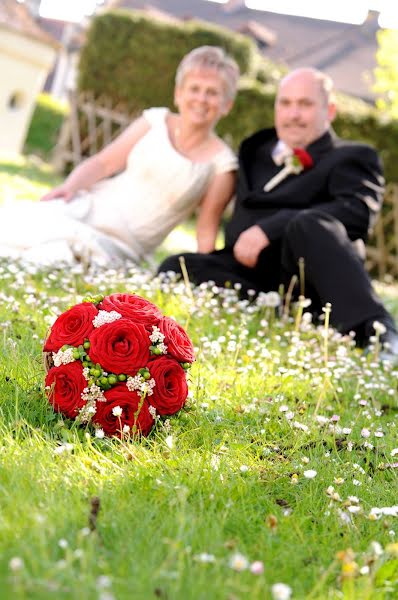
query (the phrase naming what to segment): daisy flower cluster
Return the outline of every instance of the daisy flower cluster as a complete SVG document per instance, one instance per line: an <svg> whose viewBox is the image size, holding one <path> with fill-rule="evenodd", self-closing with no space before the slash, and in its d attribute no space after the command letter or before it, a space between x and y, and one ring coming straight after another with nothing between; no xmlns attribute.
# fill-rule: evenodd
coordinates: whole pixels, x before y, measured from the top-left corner
<svg viewBox="0 0 398 600"><path fill-rule="evenodd" d="M47 349L58 383L49 383L47 392L55 409L66 415L54 393L57 384L67 398L80 398L81 407L72 409L71 418L93 423L97 437L115 434L125 439L139 429L137 409L146 405L149 424L157 420L171 400L154 401L163 384L167 392L171 358L184 377L172 382L172 394L186 409L160 427L147 445L134 440L123 448L140 459L129 458L128 468L137 477L154 467L153 487L161 498L178 498L183 487L193 485L187 506L216 507L237 539L233 549L227 551L213 539L190 556L190 568L219 570L240 589L260 589L274 599L301 597L309 579L279 571L269 548L277 546L284 561L297 552L313 580L326 571L336 587L342 589L349 578L360 583L368 579L374 587L396 558L398 439L396 420L398 368L379 360L376 335L375 350L366 355L356 346L354 333L341 334L328 324L329 306L320 321L314 323L307 298L294 303L274 292L241 298L239 287L220 288L212 282L188 289L186 283L169 274L161 279L132 266L123 271L90 269L83 274L77 267L67 271L38 272L16 264L0 266L5 288L0 293L0 305L6 317L1 324L5 360L15 366L27 344L32 355L38 354L46 327L53 327L66 305L74 306L83 289L96 290L101 295L78 316L80 324L90 312L87 322L91 332L72 342L68 340ZM177 353L185 344L172 342L176 321L161 325L162 317L140 327L145 355L140 355L141 342L120 332L126 318L118 304L103 305L104 299L120 288L138 289L148 302L162 303L162 312L177 315L193 334L189 349L197 358L190 372L190 392L186 387L186 368L192 357ZM74 451L63 441L57 449L57 461L69 461ZM135 396L135 409L130 414L116 391L122 389L124 397ZM328 531L328 548L317 553L316 537ZM77 371L76 380L58 376L71 368ZM139 353L133 369L122 362L127 355L131 366L133 353ZM10 569L23 570L22 558L10 564ZM313 597L322 597L325 587L318 592L315 583ZM106 360L115 353L118 367ZM113 328L119 332L108 345ZM183 480L182 472L189 472L189 480ZM202 527L200 514L194 527ZM29 340L22 329L30 331ZM365 552L369 539L374 541Z"/></svg>

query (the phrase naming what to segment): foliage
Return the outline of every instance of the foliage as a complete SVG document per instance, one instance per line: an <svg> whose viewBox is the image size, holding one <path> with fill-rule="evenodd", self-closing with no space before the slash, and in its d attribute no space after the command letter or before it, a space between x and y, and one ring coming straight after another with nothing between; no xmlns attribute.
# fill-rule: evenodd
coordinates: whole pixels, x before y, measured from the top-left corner
<svg viewBox="0 0 398 600"><path fill-rule="evenodd" d="M271 585L282 581L293 589L295 597L376 597L393 598L397 588L391 543L395 517L372 518L372 509L394 505L397 477L389 458L397 442L390 413L398 406L393 372L360 357L347 341L330 334L326 349L323 330L280 320L274 308L238 301L232 291L224 295L210 288L195 289L190 297L183 285L152 282L149 274L130 267L123 272L57 268L41 272L2 262L0 272L4 293L0 301L4 335L0 344L1 478L8 500L3 508L0 572L4 597L41 599L52 596L71 598L97 598L104 587L117 598L146 598L154 596L190 599L235 597L255 599L270 598ZM42 340L53 317L87 293L101 289L105 292L131 289L156 302L164 312L186 322L199 353L191 373L191 402L177 417L160 421L148 439L101 440L54 413L45 398L40 353ZM349 587L359 588L357 595L336 596ZM348 561L336 557L351 547L354 554ZM262 561L265 572L256 571Z"/></svg>
<svg viewBox="0 0 398 600"><path fill-rule="evenodd" d="M240 89L230 114L220 121L218 128L218 133L222 136L236 149L237 149L241 140L250 135L257 129L273 126L273 109L275 96L275 92L274 88L264 87L258 82L246 80ZM253 123L257 123L257 127L253 129Z"/></svg>
<svg viewBox="0 0 398 600"><path fill-rule="evenodd" d="M351 115L342 113L337 116L334 126L337 133L343 137L350 139L358 140L369 144L377 149L383 162L386 181L393 183L398 182L398 172L396 166L398 163L398 121L386 122L375 111L369 111L368 115L362 117L357 119Z"/></svg>
<svg viewBox="0 0 398 600"><path fill-rule="evenodd" d="M359 101L339 95L337 101L339 110L333 126L337 134L347 139L357 140L369 144L378 149L384 166L385 177L388 182L398 182L398 173L396 167L398 163L398 122L383 120L378 112ZM246 83L239 92L233 108L230 114L220 122L218 129L219 133L236 148L240 140L249 135L258 129L273 126L273 110L275 95L275 90L270 86L262 86L256 82Z"/></svg>
<svg viewBox="0 0 398 600"><path fill-rule="evenodd" d="M151 106L173 105L174 73L179 62L188 51L200 45L220 45L235 57L243 73L251 73L255 47L253 42L245 37L212 25L191 21L183 25L163 23L148 18L138 11L111 11L94 18L88 31L87 40L80 57L78 86L80 90L90 90L97 96L104 95L112 98L115 105L123 104L129 112L135 112Z"/></svg>
<svg viewBox="0 0 398 600"><path fill-rule="evenodd" d="M374 90L380 94L377 103L378 107L387 113L394 119L398 119L398 31L394 30L382 29L377 32L378 48L376 55L378 66L374 69L375 81Z"/></svg>
<svg viewBox="0 0 398 600"><path fill-rule="evenodd" d="M0 598L43 600L48 598L96 600L100 598L198 600L212 599L271 600L273 585L282 582L293 590L292 598L360 600L392 600L398 594L396 533L397 435L394 416L398 408L397 370L376 362L377 346L367 358L346 339L325 326L313 327L297 306L274 308L268 297L256 302L240 301L233 290L221 291L211 285L190 290L179 282L161 282L149 272L127 265L124 271L57 267L42 271L16 262L0 261L0 325L0 477L2 496L0 551ZM160 419L148 439L99 439L53 412L45 396L41 345L54 318L84 296L121 291L139 292L187 327L197 349L197 360L191 371L189 404L169 421ZM398 315L398 292L390 289L388 304Z"/></svg>
<svg viewBox="0 0 398 600"><path fill-rule="evenodd" d="M49 160L55 145L64 119L67 112L67 107L65 103L57 100L48 94L43 93L38 96L26 140L24 151L25 154L35 154L44 160Z"/></svg>
<svg viewBox="0 0 398 600"><path fill-rule="evenodd" d="M80 60L79 90L93 91L95 96L105 95L111 98L113 103L134 114L150 106L167 106L173 109L173 90L175 69L182 56L192 48L204 44L219 44L236 57L242 69L242 84L232 112L218 126L219 133L236 149L242 139L258 129L272 125L275 83L286 70L261 57L250 38L205 23L190 21L182 25L160 22L146 17L138 11L109 11L93 19ZM387 181L393 182L398 181L398 123L385 121L382 114L360 100L338 94L338 104L340 113L335 123L337 133L345 137L369 143L379 149L384 163Z"/></svg>

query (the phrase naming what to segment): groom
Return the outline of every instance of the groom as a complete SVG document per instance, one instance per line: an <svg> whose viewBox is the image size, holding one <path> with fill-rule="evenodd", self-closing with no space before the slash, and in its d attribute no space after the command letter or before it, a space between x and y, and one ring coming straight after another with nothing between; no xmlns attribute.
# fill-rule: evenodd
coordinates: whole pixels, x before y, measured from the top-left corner
<svg viewBox="0 0 398 600"><path fill-rule="evenodd" d="M299 275L299 263L305 280L305 296L312 298L314 310L319 311L328 302L332 304L331 323L342 332L355 331L359 345L366 345L374 332L373 323L377 321L383 324L386 331L381 337L384 347L382 358L398 363L398 335L393 319L374 292L363 264L364 246L369 229L381 207L384 188L381 164L376 152L368 145L339 139L330 127L337 111L331 95L333 84L328 76L314 69L302 68L289 73L280 83L275 102L275 128L261 130L242 142L240 150L237 198L233 215L226 228L225 249L207 254L184 254L189 278L196 283L211 280L221 287L228 283L240 283L243 291L250 289L261 291L277 290L281 283L288 284L293 275ZM179 256L171 256L162 263L158 271L180 271Z"/></svg>

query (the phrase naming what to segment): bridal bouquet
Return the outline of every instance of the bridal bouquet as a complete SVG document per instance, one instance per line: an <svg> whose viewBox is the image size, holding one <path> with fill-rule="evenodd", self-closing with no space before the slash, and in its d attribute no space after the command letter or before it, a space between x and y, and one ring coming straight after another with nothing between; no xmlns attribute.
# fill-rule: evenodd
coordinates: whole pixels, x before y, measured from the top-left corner
<svg viewBox="0 0 398 600"><path fill-rule="evenodd" d="M293 174L298 174L305 170L310 169L313 165L313 160L310 154L302 148L294 148L292 153L285 158L284 167L264 185L264 191L267 192L271 190L287 177Z"/></svg>
<svg viewBox="0 0 398 600"><path fill-rule="evenodd" d="M43 348L47 372L45 381L47 396L55 410L82 423L92 423L97 430L97 435L147 435L151 429L157 415L163 416L175 414L185 403L188 392L186 371L195 359L192 343L185 331L176 321L163 315L156 305L135 294L116 293L111 295L85 299L60 315L53 324Z"/></svg>

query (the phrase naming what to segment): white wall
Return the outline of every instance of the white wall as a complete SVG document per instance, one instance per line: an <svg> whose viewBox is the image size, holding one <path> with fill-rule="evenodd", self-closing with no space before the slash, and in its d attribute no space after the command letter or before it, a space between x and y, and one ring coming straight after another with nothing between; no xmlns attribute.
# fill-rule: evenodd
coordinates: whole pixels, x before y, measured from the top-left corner
<svg viewBox="0 0 398 600"><path fill-rule="evenodd" d="M47 44L34 40L6 29L0 26L0 152L9 153L18 153L22 150L34 108L37 95L42 89L46 78L56 56L56 50Z"/></svg>

